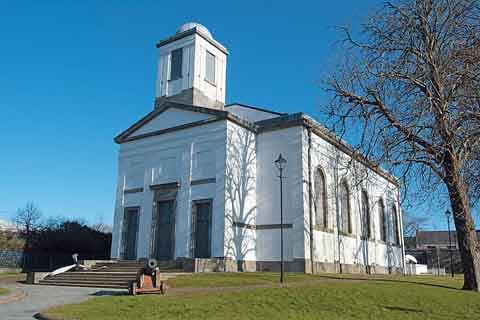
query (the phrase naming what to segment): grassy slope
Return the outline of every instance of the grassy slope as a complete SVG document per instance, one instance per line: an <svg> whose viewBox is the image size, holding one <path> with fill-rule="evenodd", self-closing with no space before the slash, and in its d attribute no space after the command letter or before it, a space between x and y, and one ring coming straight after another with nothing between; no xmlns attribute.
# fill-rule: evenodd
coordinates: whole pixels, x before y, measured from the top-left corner
<svg viewBox="0 0 480 320"><path fill-rule="evenodd" d="M111 320L133 319L137 320L164 319L267 319L271 318L292 319L477 319L480 312L479 294L458 290L462 281L445 278L419 277L375 278L368 281L350 280L347 275L342 277L348 279L332 279L320 282L298 282L295 286L286 288L272 288L250 289L238 292L195 293L178 296L161 296L155 295L131 297L127 296L107 297L98 297L77 305L62 306L51 309L47 313L54 316L80 320L99 319ZM268 284L279 279L277 274L208 274L179 277L172 285L179 287L184 287L209 284L216 287L237 285ZM324 277L301 275L289 275L289 282L308 279L324 279ZM337 274L326 277L336 278Z"/></svg>
<svg viewBox="0 0 480 320"><path fill-rule="evenodd" d="M4 288L0 288L0 295L1 295L5 294L9 292L9 290Z"/></svg>

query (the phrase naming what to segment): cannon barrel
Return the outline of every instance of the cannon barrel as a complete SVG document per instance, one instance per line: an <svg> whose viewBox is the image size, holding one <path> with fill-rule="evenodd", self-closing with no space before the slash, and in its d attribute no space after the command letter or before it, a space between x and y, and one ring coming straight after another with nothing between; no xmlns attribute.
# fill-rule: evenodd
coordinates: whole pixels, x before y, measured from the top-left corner
<svg viewBox="0 0 480 320"><path fill-rule="evenodd" d="M158 263L156 259L155 259L152 258L147 261L146 262L144 267L142 271L145 274L151 275L155 274L158 270Z"/></svg>

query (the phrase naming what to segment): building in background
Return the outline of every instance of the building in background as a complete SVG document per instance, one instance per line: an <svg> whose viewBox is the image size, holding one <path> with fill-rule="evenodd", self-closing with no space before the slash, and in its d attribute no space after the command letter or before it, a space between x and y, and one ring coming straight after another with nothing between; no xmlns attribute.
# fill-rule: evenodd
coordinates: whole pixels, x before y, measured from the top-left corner
<svg viewBox="0 0 480 320"><path fill-rule="evenodd" d="M454 249L458 249L458 243L456 233L455 231L451 231L451 248L449 242L449 235L448 231L417 231L414 238L415 248L418 249L430 249L439 248L446 249L450 248ZM480 238L480 230L476 230L477 238Z"/></svg>
<svg viewBox="0 0 480 320"><path fill-rule="evenodd" d="M159 42L157 93L154 109L115 138L119 146L119 164L111 258L131 260L150 258L193 264L196 271L216 270L227 271L278 270L280 258L280 228L285 230L284 251L287 270L303 272L367 272L376 273L399 272L404 268L402 221L398 198L398 183L394 177L366 159L308 115L301 113L286 114L238 103L225 104L227 51L203 25L187 22L172 36ZM280 154L287 159L284 184L284 224L280 225L280 198L278 172L273 162Z"/></svg>
<svg viewBox="0 0 480 320"><path fill-rule="evenodd" d="M404 241L406 250L406 254L410 255L416 258L419 264L427 265L430 274L441 274L450 273L453 265L454 273L462 273L463 271L456 233L455 231L451 231L451 247L450 245L448 231L417 231L415 237L405 237ZM475 231L480 241L480 230Z"/></svg>

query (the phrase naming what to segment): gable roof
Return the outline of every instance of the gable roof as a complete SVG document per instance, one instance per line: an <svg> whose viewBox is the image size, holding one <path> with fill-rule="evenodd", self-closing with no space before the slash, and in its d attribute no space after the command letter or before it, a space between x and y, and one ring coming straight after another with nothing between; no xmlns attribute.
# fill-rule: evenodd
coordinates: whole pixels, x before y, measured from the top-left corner
<svg viewBox="0 0 480 320"><path fill-rule="evenodd" d="M251 123L240 118L226 111L192 105L185 104L167 100L159 105L156 105L155 109L129 127L114 138L114 141L119 144L126 142L140 139L146 137L174 131L205 124L222 120L228 119L250 130L255 131L256 127ZM184 124L170 128L133 136L131 135L140 128L151 121L170 108L202 113L212 115L213 117L206 119Z"/></svg>

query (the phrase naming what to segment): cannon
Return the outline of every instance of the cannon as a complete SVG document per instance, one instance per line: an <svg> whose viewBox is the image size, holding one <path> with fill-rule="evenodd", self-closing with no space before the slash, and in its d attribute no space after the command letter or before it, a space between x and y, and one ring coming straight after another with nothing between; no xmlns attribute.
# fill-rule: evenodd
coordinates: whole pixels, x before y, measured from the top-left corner
<svg viewBox="0 0 480 320"><path fill-rule="evenodd" d="M135 280L129 282L129 293L132 295L151 293L166 294L167 286L165 282L160 280L160 273L156 259L149 259L145 264L138 272Z"/></svg>

